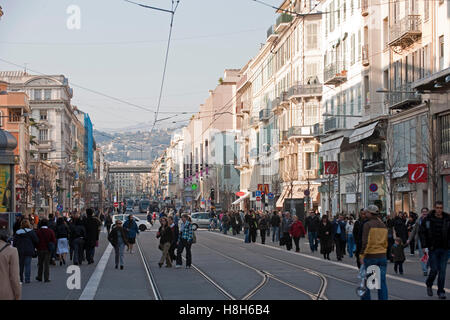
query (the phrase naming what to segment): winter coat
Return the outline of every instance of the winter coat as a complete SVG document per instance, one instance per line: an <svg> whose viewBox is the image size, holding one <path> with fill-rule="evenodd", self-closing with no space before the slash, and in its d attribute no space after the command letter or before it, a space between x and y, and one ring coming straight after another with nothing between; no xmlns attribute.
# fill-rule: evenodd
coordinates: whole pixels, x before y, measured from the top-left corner
<svg viewBox="0 0 450 320"><path fill-rule="evenodd" d="M160 226L159 229L157 236L157 238L160 238L160 244L162 245L166 243L172 243L173 238L173 234L171 228L168 226L167 226L163 228L163 226Z"/></svg>
<svg viewBox="0 0 450 320"><path fill-rule="evenodd" d="M120 227L114 226L109 235L108 236L108 240L115 248L118 244L118 233L120 232L122 236L123 241L127 246L128 244L127 237L123 227Z"/></svg>
<svg viewBox="0 0 450 320"><path fill-rule="evenodd" d="M56 238L58 239L65 238L69 238L69 229L67 225L63 223L64 224L57 225L56 230Z"/></svg>
<svg viewBox="0 0 450 320"><path fill-rule="evenodd" d="M281 222L281 221L280 217L276 214L273 214L271 218L270 223L272 227L279 227Z"/></svg>
<svg viewBox="0 0 450 320"><path fill-rule="evenodd" d="M284 233L288 233L291 226L293 222L292 218L288 218L284 217L282 220L281 225L281 232Z"/></svg>
<svg viewBox="0 0 450 320"><path fill-rule="evenodd" d="M307 232L318 232L320 221L319 217L316 215L314 216L308 216L305 221L305 228Z"/></svg>
<svg viewBox="0 0 450 320"><path fill-rule="evenodd" d="M177 224L176 226L175 222L173 226L171 226L172 235L173 233L172 243L176 243L178 242L179 232L179 228Z"/></svg>
<svg viewBox="0 0 450 320"><path fill-rule="evenodd" d="M362 243L362 232L364 224L369 220L367 219L363 219L365 220L357 219L359 220L355 221L353 229L353 235L356 246L356 252L360 252L361 251Z"/></svg>
<svg viewBox="0 0 450 320"><path fill-rule="evenodd" d="M304 237L306 233L306 232L301 221L295 221L291 226L289 232L292 237L297 238Z"/></svg>
<svg viewBox="0 0 450 320"><path fill-rule="evenodd" d="M33 256L37 245L39 243L39 239L35 231L32 229L25 228L27 229L19 229L14 236L13 241L14 245L17 249L19 256Z"/></svg>
<svg viewBox="0 0 450 320"><path fill-rule="evenodd" d="M320 253L322 254L326 254L331 252L332 250L332 234L333 228L332 223L328 221L325 226L322 222L320 222L318 230L318 239L319 237L321 247L320 248Z"/></svg>
<svg viewBox="0 0 450 320"><path fill-rule="evenodd" d="M42 227L36 232L39 239L39 241L36 247L38 251L49 251L49 245L50 241L52 243L56 246L56 238L54 232L50 228Z"/></svg>
<svg viewBox="0 0 450 320"><path fill-rule="evenodd" d="M136 238L137 234L139 234L139 230L137 224L135 220L131 221L128 218L127 220L123 225L123 227L126 232L127 236L129 239L133 239Z"/></svg>
<svg viewBox="0 0 450 320"><path fill-rule="evenodd" d="M437 249L439 248L448 250L450 247L450 214L443 212L443 218L441 219L437 218L435 214L435 210L432 210L422 222L419 228L419 232L422 248L427 248L431 250Z"/></svg>
<svg viewBox="0 0 450 320"><path fill-rule="evenodd" d="M260 218L258 222L258 228L261 230L267 230L268 228L268 222L266 217L264 216Z"/></svg>
<svg viewBox="0 0 450 320"><path fill-rule="evenodd" d="M0 300L21 300L21 289L19 271L19 257L17 249L9 245L0 252ZM0 240L0 250L6 245L6 241Z"/></svg>
<svg viewBox="0 0 450 320"><path fill-rule="evenodd" d="M392 254L394 262L403 262L406 260L404 252L404 248L408 246L406 244L402 244L398 245L399 244L394 244L391 249Z"/></svg>
<svg viewBox="0 0 450 320"><path fill-rule="evenodd" d="M70 234L70 241L72 241L78 238L83 238L83 240L86 236L86 230L84 225L82 221L78 219L77 220L73 220L69 226Z"/></svg>
<svg viewBox="0 0 450 320"><path fill-rule="evenodd" d="M96 245L96 242L99 238L99 234L101 223L98 218L91 216L93 217L88 217L84 220L84 224L86 232L85 243L87 247L92 247Z"/></svg>
<svg viewBox="0 0 450 320"><path fill-rule="evenodd" d="M394 229L397 236L398 237L402 239L402 242L406 243L406 242L408 238L408 233L407 228L406 221L399 217L396 217L394 220Z"/></svg>
<svg viewBox="0 0 450 320"><path fill-rule="evenodd" d="M247 215L245 219L246 222L248 223L250 231L251 230L255 230L259 227L258 226L256 218L252 215Z"/></svg>
<svg viewBox="0 0 450 320"><path fill-rule="evenodd" d="M345 240L346 239L345 222L343 221L336 220L332 222L333 228L333 238L338 237L339 237L338 233L337 235L338 226L340 226L340 237L341 240Z"/></svg>

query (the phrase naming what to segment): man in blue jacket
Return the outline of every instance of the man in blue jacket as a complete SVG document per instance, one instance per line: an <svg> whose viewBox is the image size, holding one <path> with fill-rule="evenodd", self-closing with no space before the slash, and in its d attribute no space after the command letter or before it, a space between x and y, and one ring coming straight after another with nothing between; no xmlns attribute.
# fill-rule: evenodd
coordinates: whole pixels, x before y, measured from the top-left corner
<svg viewBox="0 0 450 320"><path fill-rule="evenodd" d="M345 243L346 239L345 224L343 215L339 215L338 218L333 221L333 238L335 242L337 259L339 261L341 261L343 257L344 253Z"/></svg>

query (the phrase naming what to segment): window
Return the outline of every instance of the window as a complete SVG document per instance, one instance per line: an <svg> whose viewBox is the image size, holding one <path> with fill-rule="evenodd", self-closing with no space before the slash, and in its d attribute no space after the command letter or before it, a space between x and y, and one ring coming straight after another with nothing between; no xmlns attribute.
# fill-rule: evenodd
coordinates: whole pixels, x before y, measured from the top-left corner
<svg viewBox="0 0 450 320"><path fill-rule="evenodd" d="M362 50L361 43L362 42L361 35L361 30L359 30L358 33L358 61L362 60L361 59Z"/></svg>
<svg viewBox="0 0 450 320"><path fill-rule="evenodd" d="M422 147L422 162L428 162L429 150L429 143L428 138L429 140L429 134L428 119L427 115L422 115L421 118L421 129L422 139L421 143Z"/></svg>
<svg viewBox="0 0 450 320"><path fill-rule="evenodd" d="M386 49L388 48L389 36L388 31L389 33L388 21L388 17L387 17L383 19L383 39L384 49Z"/></svg>
<svg viewBox="0 0 450 320"><path fill-rule="evenodd" d="M40 120L47 120L47 110L41 110L40 113Z"/></svg>
<svg viewBox="0 0 450 320"><path fill-rule="evenodd" d="M319 122L319 106L315 103L307 103L305 106L304 126L311 126Z"/></svg>
<svg viewBox="0 0 450 320"><path fill-rule="evenodd" d="M348 0L342 0L344 1L343 4L343 22L345 22L346 18L346 1Z"/></svg>
<svg viewBox="0 0 450 320"><path fill-rule="evenodd" d="M443 35L439 37L439 66L440 70L442 70L444 66L444 37Z"/></svg>
<svg viewBox="0 0 450 320"><path fill-rule="evenodd" d="M317 38L318 28L318 24L309 24L306 29L307 33L307 41L306 48L309 49L317 49Z"/></svg>
<svg viewBox="0 0 450 320"><path fill-rule="evenodd" d="M394 124L394 156L393 163L395 167L407 167L408 164L416 162L416 119L414 118L409 120Z"/></svg>
<svg viewBox="0 0 450 320"><path fill-rule="evenodd" d="M34 100L42 100L42 90L40 89L35 89L34 92Z"/></svg>
<svg viewBox="0 0 450 320"><path fill-rule="evenodd" d="M51 89L45 89L44 92L44 100L51 100Z"/></svg>
<svg viewBox="0 0 450 320"><path fill-rule="evenodd" d="M48 141L48 129L40 129L39 132L39 141L41 142Z"/></svg>
<svg viewBox="0 0 450 320"><path fill-rule="evenodd" d="M351 64L352 66L355 62L355 34L352 34L351 37Z"/></svg>
<svg viewBox="0 0 450 320"><path fill-rule="evenodd" d="M48 153L40 153L40 160L48 160Z"/></svg>
<svg viewBox="0 0 450 320"><path fill-rule="evenodd" d="M440 139L441 147L440 145L441 154L450 154L450 114L440 117L440 129L441 129Z"/></svg>
<svg viewBox="0 0 450 320"><path fill-rule="evenodd" d="M306 65L306 79L310 78L311 77L315 78L314 77L318 76L318 63L311 63Z"/></svg>
<svg viewBox="0 0 450 320"><path fill-rule="evenodd" d="M20 122L21 118L21 109L9 109L9 122Z"/></svg>

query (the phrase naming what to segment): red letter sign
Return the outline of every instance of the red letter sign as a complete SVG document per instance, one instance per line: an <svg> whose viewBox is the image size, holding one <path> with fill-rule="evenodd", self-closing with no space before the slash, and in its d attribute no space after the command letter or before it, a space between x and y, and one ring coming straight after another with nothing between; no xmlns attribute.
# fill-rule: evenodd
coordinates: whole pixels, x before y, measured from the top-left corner
<svg viewBox="0 0 450 320"><path fill-rule="evenodd" d="M409 182L410 183L426 183L427 181L427 165L425 164L408 164Z"/></svg>
<svg viewBox="0 0 450 320"><path fill-rule="evenodd" d="M337 161L325 161L325 174L337 174L338 172L338 166Z"/></svg>

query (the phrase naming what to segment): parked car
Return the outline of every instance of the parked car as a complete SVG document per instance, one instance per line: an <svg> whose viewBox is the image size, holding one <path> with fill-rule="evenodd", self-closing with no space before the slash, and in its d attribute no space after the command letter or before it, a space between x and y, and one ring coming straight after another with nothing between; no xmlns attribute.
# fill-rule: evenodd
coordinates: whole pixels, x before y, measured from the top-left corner
<svg viewBox="0 0 450 320"><path fill-rule="evenodd" d="M208 228L210 224L210 214L207 212L196 212L191 214L191 218L194 231L195 230L200 227L203 228Z"/></svg>
<svg viewBox="0 0 450 320"><path fill-rule="evenodd" d="M136 222L140 231L143 231L151 229L151 224L145 220L142 220L135 216L134 215L134 219ZM121 220L124 223L127 219L129 214L119 214L117 215L113 215L113 225L115 224L117 220Z"/></svg>

